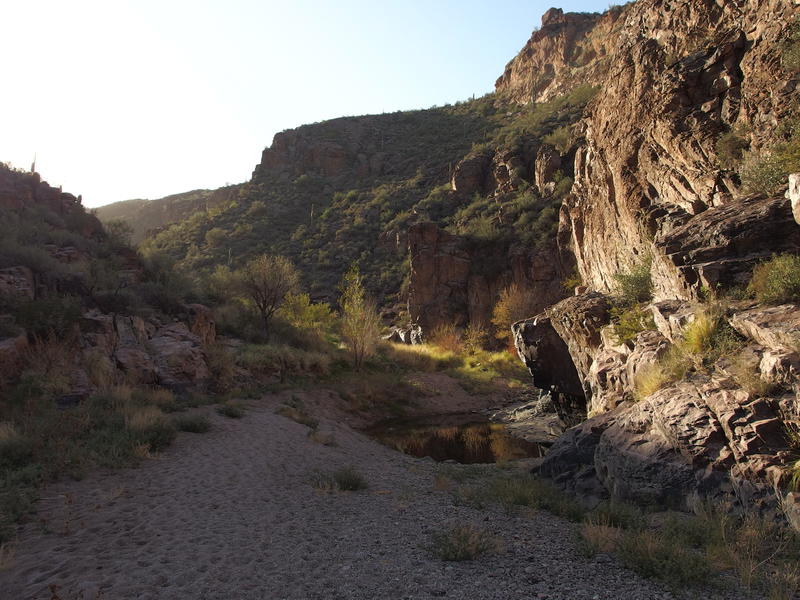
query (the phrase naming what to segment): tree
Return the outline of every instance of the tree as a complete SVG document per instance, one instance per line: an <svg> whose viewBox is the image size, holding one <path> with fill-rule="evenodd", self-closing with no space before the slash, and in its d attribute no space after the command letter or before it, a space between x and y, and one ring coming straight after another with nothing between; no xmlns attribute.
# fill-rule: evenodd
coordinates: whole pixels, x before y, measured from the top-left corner
<svg viewBox="0 0 800 600"><path fill-rule="evenodd" d="M532 316L537 307L536 297L527 290L515 283L501 291L499 299L493 310L491 322L496 328L496 338L510 340L511 333L510 329L513 323Z"/></svg>
<svg viewBox="0 0 800 600"><path fill-rule="evenodd" d="M270 333L270 322L275 312L281 306L287 294L298 291L299 285L299 275L293 264L285 256L273 256L264 254L253 259L237 272L237 283L241 291L253 304L259 312L263 325L265 336L268 342Z"/></svg>
<svg viewBox="0 0 800 600"><path fill-rule="evenodd" d="M354 367L357 371L361 369L364 359L371 355L374 351L380 330L380 321L375 302L367 297L363 284L363 279L357 267L353 266L345 275L340 286L341 293L340 304L342 309L341 326L342 336L353 356Z"/></svg>

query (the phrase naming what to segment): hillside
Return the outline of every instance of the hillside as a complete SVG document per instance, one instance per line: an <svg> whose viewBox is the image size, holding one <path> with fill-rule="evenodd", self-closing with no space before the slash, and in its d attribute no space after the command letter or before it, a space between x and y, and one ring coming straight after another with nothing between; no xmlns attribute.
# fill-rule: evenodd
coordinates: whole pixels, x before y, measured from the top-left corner
<svg viewBox="0 0 800 600"><path fill-rule="evenodd" d="M236 197L240 186L233 185L215 190L197 190L171 195L156 200L134 199L114 203L97 208L95 214L102 222L107 223L117 220L124 221L133 227L132 241L137 244L143 240L149 232L188 218L195 213L201 211L208 211Z"/></svg>

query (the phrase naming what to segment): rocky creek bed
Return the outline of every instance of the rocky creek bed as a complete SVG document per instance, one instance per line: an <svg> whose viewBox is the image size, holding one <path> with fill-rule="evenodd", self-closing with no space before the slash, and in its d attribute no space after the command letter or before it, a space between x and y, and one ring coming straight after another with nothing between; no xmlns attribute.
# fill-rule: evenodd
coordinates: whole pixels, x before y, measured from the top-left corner
<svg viewBox="0 0 800 600"><path fill-rule="evenodd" d="M241 421L211 414L213 429L206 435L181 434L175 446L137 469L95 473L80 482L64 481L44 489L35 520L26 524L0 577L0 596L11 599L241 599L290 598L294 599L429 598L665 599L677 597L660 583L639 577L605 554L589 560L579 551L577 525L543 512L511 512L498 506L480 509L460 504L451 492L434 483L443 466L396 452L336 421L322 418L314 436L309 428L275 413L280 399L275 395L253 403ZM450 523L472 523L499 539L502 551L467 562L444 562L427 551L432 535ZM315 472L328 472L352 465L368 481L368 489L355 492L324 492L311 485ZM704 590L686 597L715 597ZM745 598L733 591L717 598ZM449 470L475 467L447 464Z"/></svg>

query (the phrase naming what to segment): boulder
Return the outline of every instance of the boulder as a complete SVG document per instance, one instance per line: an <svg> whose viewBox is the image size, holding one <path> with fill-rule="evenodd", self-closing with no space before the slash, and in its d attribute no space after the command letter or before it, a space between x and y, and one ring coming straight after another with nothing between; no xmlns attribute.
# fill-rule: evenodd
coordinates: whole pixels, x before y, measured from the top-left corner
<svg viewBox="0 0 800 600"><path fill-rule="evenodd" d="M147 342L157 368L159 384L170 386L176 386L201 383L208 379L210 375L205 354L201 346L201 339L191 332L183 322L177 322L159 328Z"/></svg>
<svg viewBox="0 0 800 600"><path fill-rule="evenodd" d="M742 335L765 347L790 353L800 351L800 307L792 304L786 305L754 308L735 313L729 320L730 325Z"/></svg>
<svg viewBox="0 0 800 600"><path fill-rule="evenodd" d="M773 488L780 484L787 465L794 461L783 433L785 427L778 403L762 398L752 399L747 392L731 387L727 380L699 376L660 390L639 403L624 403L569 430L555 443L543 462L539 472L570 490L592 489L594 495L607 495L611 499L688 510L692 495L721 497L746 490L753 501L774 503Z"/></svg>
<svg viewBox="0 0 800 600"><path fill-rule="evenodd" d="M457 163L451 178L451 186L452 190L464 195L471 197L474 193L483 191L486 185L486 181L492 159L492 153L488 151L484 152L472 153Z"/></svg>
<svg viewBox="0 0 800 600"><path fill-rule="evenodd" d="M734 286L744 286L749 282L754 266L775 253L794 251L800 246L800 230L792 216L789 199L780 198L748 198L713 207L691 218L683 224L657 236L654 243L653 282L656 299L681 299L700 300L708 290L717 291Z"/></svg>
<svg viewBox="0 0 800 600"><path fill-rule="evenodd" d="M531 373L533 385L541 389L551 391L553 401L559 415L565 422L574 423L576 419L585 414L586 404L582 383L566 344L553 327L551 319L546 315L540 315L531 319L515 323L511 328L517 353Z"/></svg>
<svg viewBox="0 0 800 600"><path fill-rule="evenodd" d="M792 212L796 223L800 224L800 173L789 174L789 186L787 191L785 197L790 200Z"/></svg>

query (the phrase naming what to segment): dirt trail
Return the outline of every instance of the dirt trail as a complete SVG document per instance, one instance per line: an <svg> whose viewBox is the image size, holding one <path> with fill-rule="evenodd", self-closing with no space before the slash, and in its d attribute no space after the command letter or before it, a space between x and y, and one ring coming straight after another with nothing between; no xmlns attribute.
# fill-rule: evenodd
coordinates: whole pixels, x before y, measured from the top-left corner
<svg viewBox="0 0 800 600"><path fill-rule="evenodd" d="M49 584L59 585L59 599L256 599L457 598L640 599L673 598L661 585L638 577L609 558L587 559L576 550L576 526L545 513L515 516L499 508L484 510L455 505L452 493L434 490L433 479L440 466L396 453L345 427L324 419L320 427L334 436L336 446L325 446L308 438L309 428L274 414L275 399L255 402L241 421L213 415L213 430L205 435L180 434L177 443L160 457L136 469L94 474L80 482L63 482L45 489L37 522L25 525L17 545L14 565L0 573L0 599L50 599ZM442 562L425 550L432 533L449 523L476 523L502 540L504 553L461 563ZM321 493L309 483L313 470L326 471L352 464L370 482L367 491Z"/></svg>

